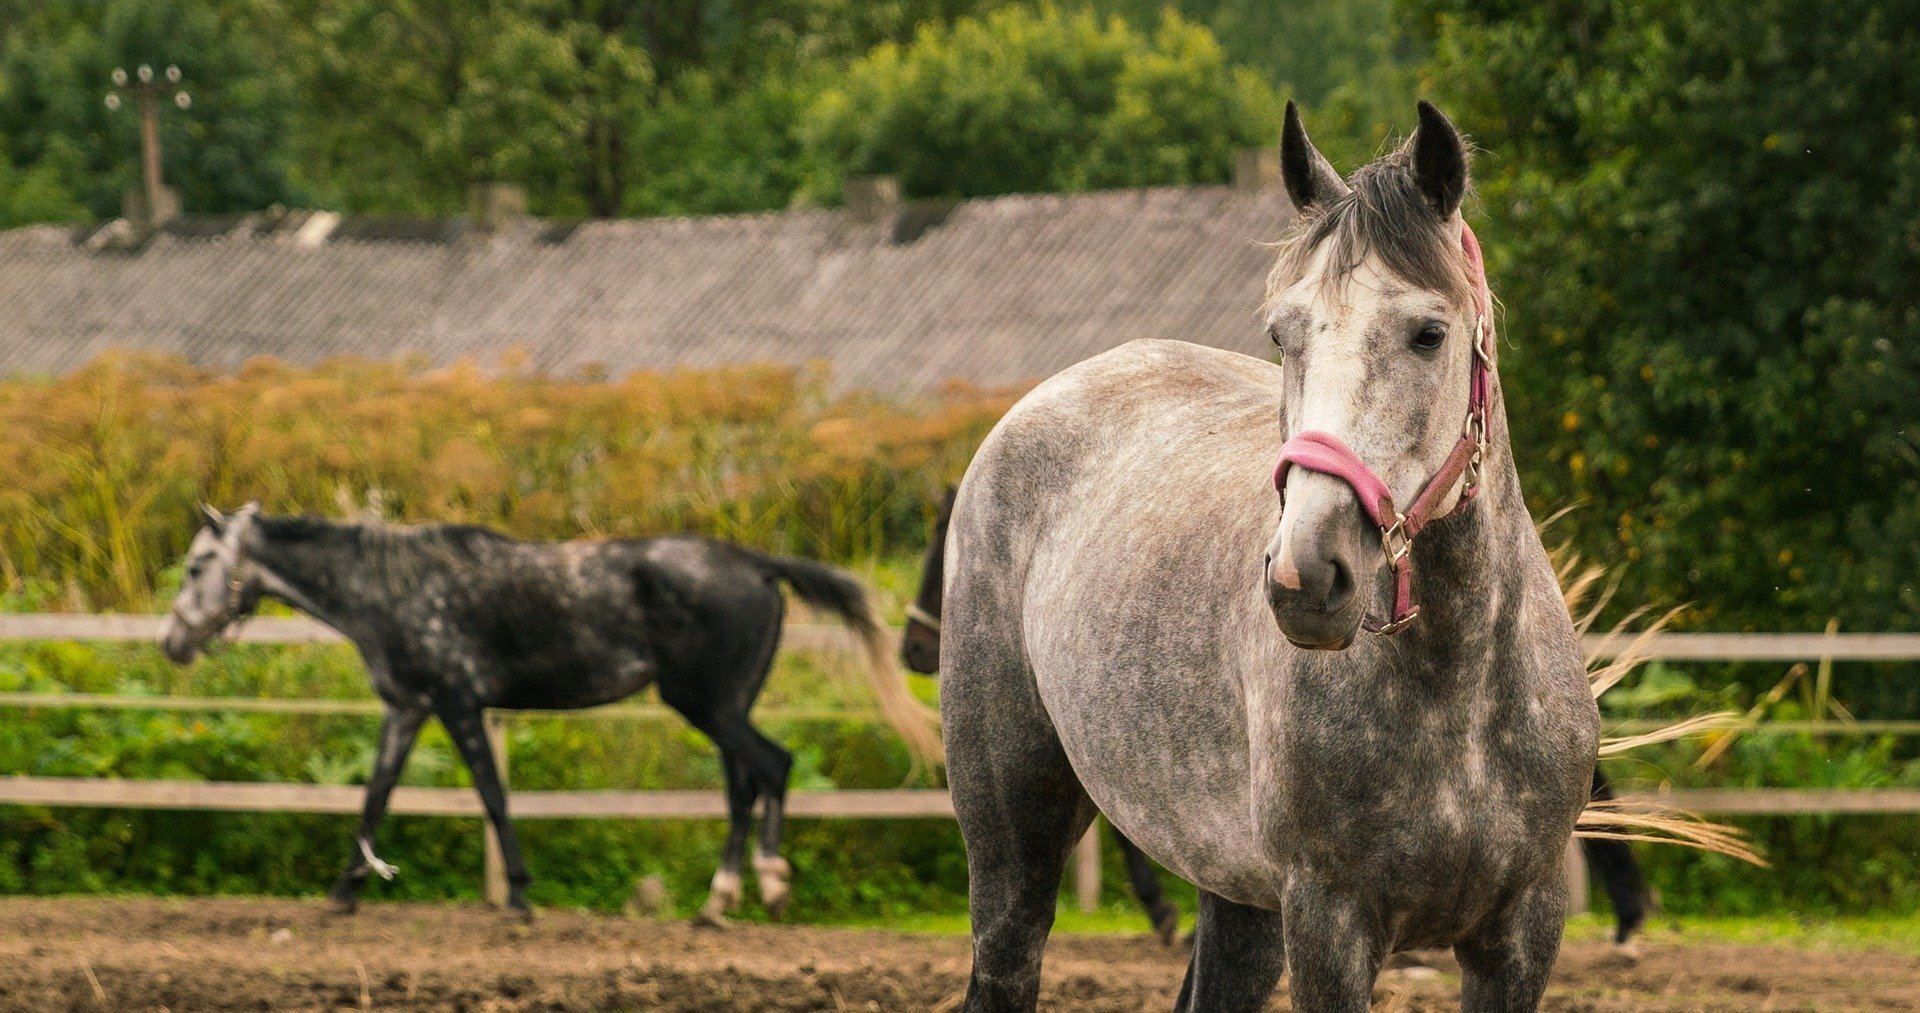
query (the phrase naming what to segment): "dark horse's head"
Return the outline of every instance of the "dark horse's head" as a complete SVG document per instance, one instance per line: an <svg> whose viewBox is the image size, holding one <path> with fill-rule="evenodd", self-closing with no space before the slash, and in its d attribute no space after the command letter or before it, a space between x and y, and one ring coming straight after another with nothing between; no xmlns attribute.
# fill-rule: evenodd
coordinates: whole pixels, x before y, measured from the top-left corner
<svg viewBox="0 0 1920 1013"><path fill-rule="evenodd" d="M948 486L937 516L923 562L921 583L914 602L909 606L902 644L902 660L911 671L926 674L934 674L939 668L940 620L943 601L943 564L946 535L957 491L956 487Z"/></svg>
<svg viewBox="0 0 1920 1013"><path fill-rule="evenodd" d="M257 607L261 596L254 568L247 562L246 549L259 509L258 503L250 503L230 515L203 505L204 523L192 540L186 557L181 586L163 626L161 645L169 660L182 665L192 662L208 643Z"/></svg>
<svg viewBox="0 0 1920 1013"><path fill-rule="evenodd" d="M1466 481L1441 480L1428 498L1420 496L1437 476L1448 474L1473 402L1477 332L1483 310L1476 270L1477 251L1458 213L1469 184L1463 139L1443 114L1422 101L1418 128L1403 146L1343 180L1311 143L1292 104L1287 108L1281 159L1285 186L1300 215L1269 280L1268 325L1284 366L1283 437L1337 447L1334 471L1363 472L1410 513L1418 500L1441 516L1462 498ZM1280 629L1297 646L1338 650L1351 644L1371 606L1378 611L1393 549L1407 546L1361 506L1356 482L1327 473L1324 455L1320 471L1308 465L1281 470L1282 519L1267 549L1266 593Z"/></svg>

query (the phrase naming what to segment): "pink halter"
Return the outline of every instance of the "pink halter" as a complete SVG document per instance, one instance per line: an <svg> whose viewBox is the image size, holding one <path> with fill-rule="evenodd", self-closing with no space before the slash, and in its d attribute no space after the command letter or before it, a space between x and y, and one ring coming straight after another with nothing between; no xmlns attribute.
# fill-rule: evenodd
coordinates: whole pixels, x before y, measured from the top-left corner
<svg viewBox="0 0 1920 1013"><path fill-rule="evenodd" d="M1290 468L1297 466L1341 479L1352 487L1361 507L1381 531L1383 551L1395 572L1394 611L1386 622L1368 613L1361 625L1370 633L1391 635L1419 616L1419 607L1412 600L1412 541L1434 519L1438 505L1457 480L1466 479L1458 502L1444 517L1461 511L1478 492L1481 465L1486 452L1488 403L1493 369L1493 334L1490 297L1481 249L1472 230L1463 224L1461 240L1473 280L1476 316L1469 409L1462 434L1440 469L1429 479L1406 514L1398 513L1386 484L1337 437L1321 431L1304 431L1284 444L1272 480L1284 503L1285 482Z"/></svg>

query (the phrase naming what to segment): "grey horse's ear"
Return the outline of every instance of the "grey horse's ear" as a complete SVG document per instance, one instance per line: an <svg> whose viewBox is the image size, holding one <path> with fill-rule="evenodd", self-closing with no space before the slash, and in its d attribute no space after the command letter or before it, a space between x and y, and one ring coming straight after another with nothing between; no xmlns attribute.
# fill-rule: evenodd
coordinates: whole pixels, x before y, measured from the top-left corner
<svg viewBox="0 0 1920 1013"><path fill-rule="evenodd" d="M209 528L216 534L222 533L228 518L219 510L204 502L200 502L199 508Z"/></svg>
<svg viewBox="0 0 1920 1013"><path fill-rule="evenodd" d="M1349 192L1348 187L1324 156L1315 149L1307 135L1295 103L1290 99L1286 106L1281 145L1281 165L1284 184L1295 208L1303 212L1312 207L1343 196Z"/></svg>
<svg viewBox="0 0 1920 1013"><path fill-rule="evenodd" d="M1419 125L1410 143L1414 178L1429 206L1443 218L1450 218L1461 204L1467 186L1467 159L1465 145L1459 133L1444 114L1429 102L1422 100L1418 103Z"/></svg>

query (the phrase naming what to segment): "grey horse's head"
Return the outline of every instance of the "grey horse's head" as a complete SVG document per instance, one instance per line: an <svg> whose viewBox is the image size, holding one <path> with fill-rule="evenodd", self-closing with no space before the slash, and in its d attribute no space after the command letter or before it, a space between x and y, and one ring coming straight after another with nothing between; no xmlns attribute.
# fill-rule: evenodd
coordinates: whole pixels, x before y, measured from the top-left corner
<svg viewBox="0 0 1920 1013"><path fill-rule="evenodd" d="M1418 128L1403 146L1343 180L1310 142L1295 108L1289 103L1281 144L1284 185L1300 214L1269 280L1268 327L1282 354L1285 384L1281 414L1285 439L1311 430L1336 436L1380 480L1402 508L1413 501L1458 443L1468 413L1477 317L1477 283L1464 246L1459 208L1468 187L1467 153L1460 135L1442 113L1422 101ZM1351 644L1368 609L1383 610L1388 562L1381 528L1364 513L1349 483L1299 466L1285 472L1281 521L1267 549L1266 591L1282 634L1298 646L1339 650ZM1459 497L1458 488L1444 491L1443 510Z"/></svg>
<svg viewBox="0 0 1920 1013"><path fill-rule="evenodd" d="M230 515L203 505L206 521L192 540L185 561L181 586L163 626L161 645L168 658L178 664L190 664L208 643L257 606L259 599L258 581L244 554L247 538L259 510L258 503L250 503Z"/></svg>

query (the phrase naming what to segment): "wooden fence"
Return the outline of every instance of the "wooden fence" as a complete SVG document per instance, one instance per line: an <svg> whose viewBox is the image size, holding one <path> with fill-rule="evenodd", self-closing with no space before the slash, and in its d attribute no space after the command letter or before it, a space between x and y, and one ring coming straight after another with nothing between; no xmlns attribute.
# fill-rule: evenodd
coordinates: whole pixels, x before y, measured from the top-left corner
<svg viewBox="0 0 1920 1013"><path fill-rule="evenodd" d="M358 813L363 788L337 785L133 780L15 776L0 778L0 804L261 812ZM1646 646L1650 661L1920 661L1920 634L1675 634L1656 635ZM1920 813L1920 790L1704 789L1662 793L1657 800L1694 812L1723 815L1771 815L1825 813ZM512 794L512 812L517 819L600 818L723 818L726 814L722 792L715 791L525 791ZM62 693L0 693L0 705L21 708L85 708L295 714L376 715L383 707L372 699L274 699ZM838 790L793 792L787 809L791 816L839 818L952 818L951 799L941 790ZM162 618L140 615L0 614L0 641L156 641ZM389 809L401 815L480 816L478 797L469 789L398 787ZM342 638L326 626L304 618L266 617L252 619L233 632L235 641L267 644L336 643ZM1920 734L1920 721L1760 723L1744 734ZM1083 911L1093 908L1101 891L1097 825L1075 850L1075 896ZM783 636L783 651L852 650L853 642L841 627L790 623ZM871 720L878 714L866 710L787 708L755 712L768 721ZM626 704L561 714L583 720L658 720L672 715L665 707ZM487 844L486 895L497 904L505 899L505 876L490 829ZM1586 874L1577 849L1569 849L1569 877L1583 886L1575 894L1584 910ZM488 718L504 776L508 755L498 713ZM1600 656L1609 656L1625 642L1593 637L1586 646Z"/></svg>

